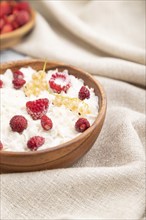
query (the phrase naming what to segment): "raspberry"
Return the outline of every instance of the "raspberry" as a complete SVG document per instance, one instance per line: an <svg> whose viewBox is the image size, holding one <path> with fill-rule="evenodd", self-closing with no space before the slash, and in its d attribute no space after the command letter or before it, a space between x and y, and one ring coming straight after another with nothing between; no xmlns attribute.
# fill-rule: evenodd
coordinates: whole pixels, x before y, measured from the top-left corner
<svg viewBox="0 0 146 220"><path fill-rule="evenodd" d="M28 12L24 10L20 10L22 11L18 11L16 14L16 22L21 26L22 26L27 23L30 19L30 16Z"/></svg>
<svg viewBox="0 0 146 220"><path fill-rule="evenodd" d="M4 20L5 24L10 25L12 26L13 30L16 29L20 26L16 21L16 15L14 14L10 14L12 15L6 16L5 15ZM2 29L2 28L1 27L1 29Z"/></svg>
<svg viewBox="0 0 146 220"><path fill-rule="evenodd" d="M4 27L5 23L4 19L2 18L0 18L0 30Z"/></svg>
<svg viewBox="0 0 146 220"><path fill-rule="evenodd" d="M5 16L4 19L5 23L9 24L13 24L11 23L15 20L15 16L12 14L8 16Z"/></svg>
<svg viewBox="0 0 146 220"><path fill-rule="evenodd" d="M41 146L45 143L45 138L44 138L40 136L36 136L32 137L28 140L27 145L27 146L31 151L35 151Z"/></svg>
<svg viewBox="0 0 146 220"><path fill-rule="evenodd" d="M28 101L26 104L26 108L28 113L33 119L34 120L40 119L45 113L46 115L49 105L49 100L46 98L42 99L40 99L33 101Z"/></svg>
<svg viewBox="0 0 146 220"><path fill-rule="evenodd" d="M27 121L25 117L20 115L15 115L10 121L10 126L12 130L12 131L20 133L24 132L22 131L27 128Z"/></svg>
<svg viewBox="0 0 146 220"><path fill-rule="evenodd" d="M1 31L1 34L3 34L11 32L13 29L12 25L11 24L7 24L5 25L4 25Z"/></svg>
<svg viewBox="0 0 146 220"><path fill-rule="evenodd" d="M76 131L81 132L83 132L90 127L90 125L89 121L85 118L79 118L75 124L75 127Z"/></svg>
<svg viewBox="0 0 146 220"><path fill-rule="evenodd" d="M80 100L83 100L87 98L88 100L90 97L90 91L84 86L82 86L79 92L78 96Z"/></svg>
<svg viewBox="0 0 146 220"><path fill-rule="evenodd" d="M12 9L9 3L10 2L5 1L1 1L3 2L0 2L0 17L2 17L6 15L9 15L11 13Z"/></svg>
<svg viewBox="0 0 146 220"><path fill-rule="evenodd" d="M3 82L4 81L0 80L0 88L4 87L3 86Z"/></svg>
<svg viewBox="0 0 146 220"><path fill-rule="evenodd" d="M44 114L41 118L41 124L44 130L48 131L49 130L53 127L53 124L51 119L45 115Z"/></svg>
<svg viewBox="0 0 146 220"><path fill-rule="evenodd" d="M16 1L17 0L9 0L9 3L11 7L13 7L18 4Z"/></svg>
<svg viewBox="0 0 146 220"><path fill-rule="evenodd" d="M4 149L3 148L3 145L1 141L0 142L0 150Z"/></svg>
<svg viewBox="0 0 146 220"><path fill-rule="evenodd" d="M19 28L19 24L15 21L14 21L11 23L14 30L18 28Z"/></svg>
<svg viewBox="0 0 146 220"><path fill-rule="evenodd" d="M49 81L50 88L55 92L57 93L61 93L61 91L68 92L66 91L70 88L71 84L69 77L69 75L65 73L61 72L58 72L54 74L53 73ZM59 83L57 82L58 80L59 82Z"/></svg>
<svg viewBox="0 0 146 220"><path fill-rule="evenodd" d="M12 81L12 82L14 86L15 89L21 89L19 88L23 87L23 85L27 82L23 79L17 78Z"/></svg>
<svg viewBox="0 0 146 220"><path fill-rule="evenodd" d="M22 79L24 78L24 74L22 72L18 70L17 69L14 73L13 71L13 75L14 79L19 79L17 78Z"/></svg>
<svg viewBox="0 0 146 220"><path fill-rule="evenodd" d="M29 2L24 1L23 2L19 2L15 5L14 9L15 7L15 10L24 10L29 12L30 11L30 7L28 3Z"/></svg>

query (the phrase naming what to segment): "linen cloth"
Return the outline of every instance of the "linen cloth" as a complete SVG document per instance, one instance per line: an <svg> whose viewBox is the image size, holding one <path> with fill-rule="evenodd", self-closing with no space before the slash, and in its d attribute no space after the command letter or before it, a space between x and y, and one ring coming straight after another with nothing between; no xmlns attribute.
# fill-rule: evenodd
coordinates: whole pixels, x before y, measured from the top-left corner
<svg viewBox="0 0 146 220"><path fill-rule="evenodd" d="M38 57L61 61L80 67L94 75L95 78L100 81L106 91L108 103L106 119L100 135L91 150L75 164L69 168L28 173L6 174L1 175L1 219L70 219L109 219L124 220L129 219L134 220L143 219L145 211L145 97L145 28L144 11L145 1L122 0L120 1L51 1L35 1L29 1L43 15L37 14L36 25L32 33L25 38L23 42L13 49L17 51L33 57Z"/></svg>

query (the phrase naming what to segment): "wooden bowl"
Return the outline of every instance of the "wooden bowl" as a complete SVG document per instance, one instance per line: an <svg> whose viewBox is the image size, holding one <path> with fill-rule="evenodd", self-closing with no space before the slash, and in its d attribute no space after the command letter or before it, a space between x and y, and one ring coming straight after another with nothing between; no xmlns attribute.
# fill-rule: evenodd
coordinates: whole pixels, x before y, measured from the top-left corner
<svg viewBox="0 0 146 220"><path fill-rule="evenodd" d="M4 34L0 34L0 50L5 50L3 49L9 48L13 46L21 41L23 37L31 31L35 24L35 11L31 9L31 16L30 21L21 27L11 32Z"/></svg>
<svg viewBox="0 0 146 220"><path fill-rule="evenodd" d="M47 61L46 70L56 69L57 68L62 72L65 68L70 72L68 73L84 80L85 84L95 89L95 93L99 98L99 113L93 125L80 135L72 140L60 145L47 149L34 152L20 152L0 151L0 169L1 173L8 172L18 172L35 171L47 169L58 168L62 168L70 166L86 153L92 146L97 138L101 130L104 121L106 110L106 96L104 91L102 87L99 82L94 79L91 75L84 71L75 67L61 63L57 62L51 62ZM5 69L10 69L14 71L22 67L26 67L30 66L36 70L41 70L45 62L41 60L26 60L24 61L20 61L3 64L1 64L0 73L2 74L7 70Z"/></svg>

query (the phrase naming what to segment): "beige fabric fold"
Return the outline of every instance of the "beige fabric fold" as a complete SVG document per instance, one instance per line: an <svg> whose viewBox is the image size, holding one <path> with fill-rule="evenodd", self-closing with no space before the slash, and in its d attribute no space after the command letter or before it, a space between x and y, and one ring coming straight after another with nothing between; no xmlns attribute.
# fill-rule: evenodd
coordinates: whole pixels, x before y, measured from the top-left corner
<svg viewBox="0 0 146 220"><path fill-rule="evenodd" d="M25 38L23 42L13 49L33 57L47 58L51 60L57 60L77 66L90 72L104 86L107 96L108 103L106 119L100 135L91 150L75 164L70 168L28 173L9 174L1 175L1 220L28 219L68 219L135 220L143 219L145 214L145 114L145 91L143 87L145 84L145 67L144 62L145 49L144 40L145 36L144 27L145 23L144 16L144 1L130 1L126 0L116 1L77 1L35 1L31 0L32 5L38 9L43 15L37 14L36 25L32 33Z"/></svg>

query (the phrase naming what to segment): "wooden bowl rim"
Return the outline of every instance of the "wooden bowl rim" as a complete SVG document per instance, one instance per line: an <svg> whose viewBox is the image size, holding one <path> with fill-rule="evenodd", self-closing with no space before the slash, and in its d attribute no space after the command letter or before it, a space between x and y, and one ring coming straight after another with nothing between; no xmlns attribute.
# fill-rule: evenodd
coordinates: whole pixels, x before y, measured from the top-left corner
<svg viewBox="0 0 146 220"><path fill-rule="evenodd" d="M62 144L49 148L37 151L23 152L4 151L0 151L0 156L4 155L5 156L9 155L10 156L25 156L40 155L44 154L57 150L65 148L70 145L82 140L84 137L88 137L93 130L99 125L101 121L104 117L106 112L107 105L107 101L106 96L104 89L97 79L96 81L88 72L87 72L81 69L71 65L65 64L61 62L53 61L47 61L47 63L51 65L53 64L54 66L49 69L49 67L45 69L47 70L50 70L55 68L56 65L56 68L61 67L70 68L75 71L79 71L84 75L85 75L96 84L97 88L98 87L101 98L101 106L99 110L98 114L94 122L91 127L90 127L85 131L78 136ZM30 65L37 62L42 62L42 67L44 63L44 60L38 59L25 59L27 60L22 60L9 62L1 64L0 67L0 74L8 69L12 68L16 65L22 65L22 67L28 64L30 64Z"/></svg>
<svg viewBox="0 0 146 220"><path fill-rule="evenodd" d="M31 13L31 17L30 19L26 24L11 32L3 34L0 34L0 41L3 40L10 40L8 39L13 38L21 36L29 31L34 26L35 22L36 13L34 9L31 8L30 13Z"/></svg>

